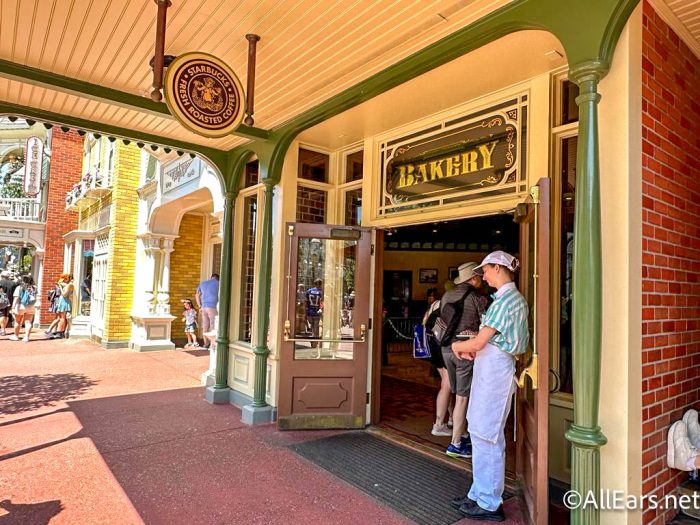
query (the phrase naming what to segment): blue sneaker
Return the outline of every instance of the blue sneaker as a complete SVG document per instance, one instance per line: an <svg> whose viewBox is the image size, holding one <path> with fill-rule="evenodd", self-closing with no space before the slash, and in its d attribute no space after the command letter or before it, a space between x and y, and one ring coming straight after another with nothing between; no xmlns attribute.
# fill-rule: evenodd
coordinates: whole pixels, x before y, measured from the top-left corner
<svg viewBox="0 0 700 525"><path fill-rule="evenodd" d="M465 443L464 441L458 446L451 443L448 446L446 453L448 456L462 458L471 458L472 454L472 448L471 443Z"/></svg>

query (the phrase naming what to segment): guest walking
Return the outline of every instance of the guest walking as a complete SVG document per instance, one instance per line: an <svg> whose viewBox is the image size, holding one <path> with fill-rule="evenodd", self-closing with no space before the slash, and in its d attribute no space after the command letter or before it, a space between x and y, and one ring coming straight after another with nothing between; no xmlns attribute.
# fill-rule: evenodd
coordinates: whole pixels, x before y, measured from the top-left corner
<svg viewBox="0 0 700 525"><path fill-rule="evenodd" d="M218 311L219 275L214 273L211 278L201 283L198 287L195 296L196 301L201 313L202 323L202 332L206 333L214 329L216 316L218 315ZM205 337L205 341L204 348L209 348L210 340Z"/></svg>

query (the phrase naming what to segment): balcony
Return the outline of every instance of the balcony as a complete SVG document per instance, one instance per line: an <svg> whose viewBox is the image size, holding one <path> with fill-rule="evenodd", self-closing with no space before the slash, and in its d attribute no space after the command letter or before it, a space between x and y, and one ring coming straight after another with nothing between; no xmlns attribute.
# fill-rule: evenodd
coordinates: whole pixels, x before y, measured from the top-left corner
<svg viewBox="0 0 700 525"><path fill-rule="evenodd" d="M0 198L0 219L36 222L40 222L40 203L36 199L28 198Z"/></svg>
<svg viewBox="0 0 700 525"><path fill-rule="evenodd" d="M111 191L112 173L101 169L93 169L84 175L81 181L73 185L72 189L66 193L66 210L81 210L91 205L105 195Z"/></svg>

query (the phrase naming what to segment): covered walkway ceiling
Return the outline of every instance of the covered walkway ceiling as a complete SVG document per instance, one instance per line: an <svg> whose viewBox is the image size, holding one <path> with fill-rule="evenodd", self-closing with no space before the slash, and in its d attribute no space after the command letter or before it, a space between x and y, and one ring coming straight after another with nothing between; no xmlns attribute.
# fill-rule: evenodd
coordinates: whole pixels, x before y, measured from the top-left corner
<svg viewBox="0 0 700 525"><path fill-rule="evenodd" d="M415 52L507 4L510 0L272 0L173 0L168 15L165 54L179 55L193 50L212 53L231 65L246 85L247 43L245 33L259 34L255 104L256 127L271 129ZM148 63L154 52L157 5L151 0L3 0L0 18L0 101L158 135L166 143L171 139L227 150L247 140L234 135L212 141L188 131L169 115L164 104L153 103L149 97L152 74ZM107 92L102 88L110 88L121 93Z"/></svg>
<svg viewBox="0 0 700 525"><path fill-rule="evenodd" d="M210 140L188 131L171 116L165 104L150 101L151 70L148 63L154 53L156 6L153 0L2 0L0 7L0 103L33 109L74 119L87 129L92 121L101 129L123 129L147 135L163 144L193 144L226 151L284 123L418 51L501 8L519 3L515 0L243 0L173 0L169 10L165 52L175 56L192 51L208 52L228 62L246 85L247 43L245 33L259 33L255 106L256 129L241 127L231 136ZM700 49L698 27L700 0L650 0L697 54Z"/></svg>

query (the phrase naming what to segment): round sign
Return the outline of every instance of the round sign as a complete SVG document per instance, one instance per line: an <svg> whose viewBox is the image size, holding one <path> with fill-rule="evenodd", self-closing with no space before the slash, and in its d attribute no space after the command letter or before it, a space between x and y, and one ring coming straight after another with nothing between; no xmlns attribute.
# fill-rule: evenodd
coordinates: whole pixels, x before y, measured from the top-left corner
<svg viewBox="0 0 700 525"><path fill-rule="evenodd" d="M241 83L233 71L222 61L211 55L193 51L180 56L170 64L165 75L164 90L166 102L172 114L186 127L192 131L201 135L214 138L228 135L240 125L245 111L245 100Z"/></svg>

